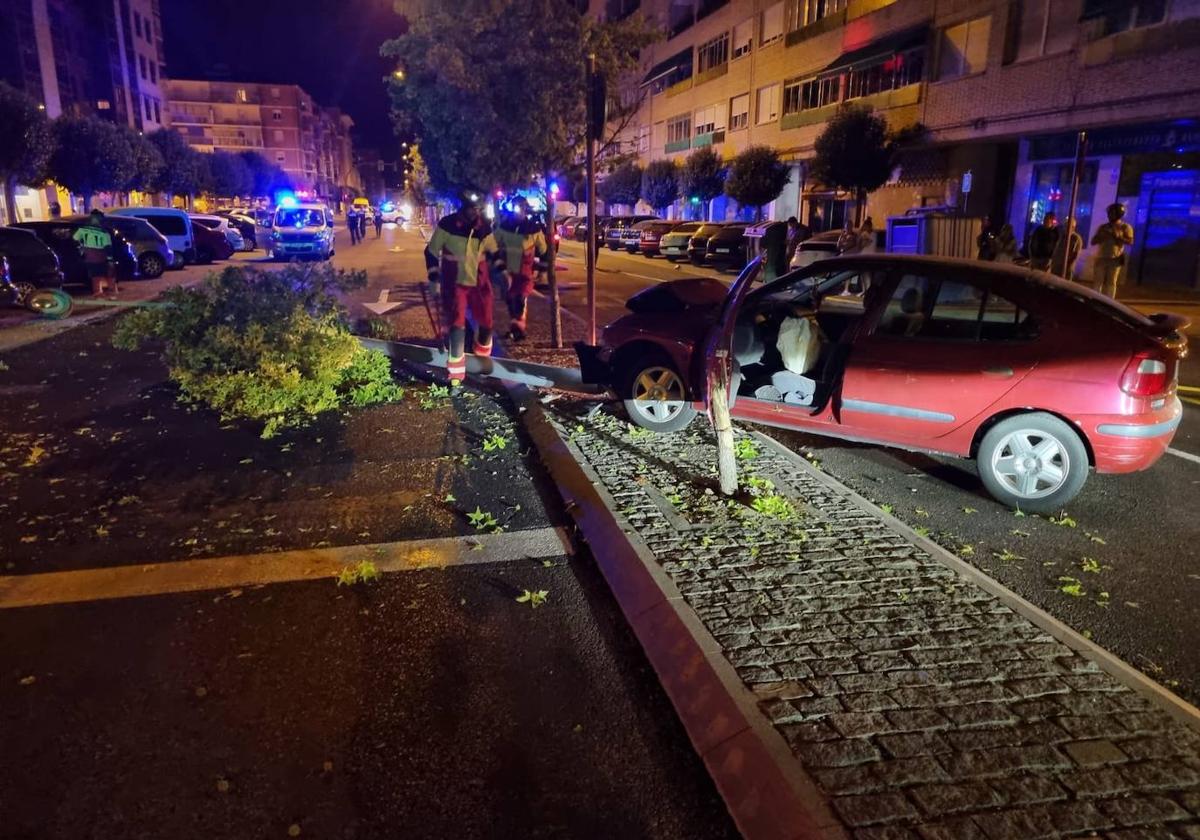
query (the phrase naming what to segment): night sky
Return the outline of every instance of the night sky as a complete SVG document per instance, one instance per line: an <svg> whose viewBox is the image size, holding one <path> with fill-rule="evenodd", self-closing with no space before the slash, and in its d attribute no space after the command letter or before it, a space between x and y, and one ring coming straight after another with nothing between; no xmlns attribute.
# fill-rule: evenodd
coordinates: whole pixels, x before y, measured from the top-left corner
<svg viewBox="0 0 1200 840"><path fill-rule="evenodd" d="M404 20L393 11L392 0L163 0L164 47L170 77L191 79L212 78L252 82L299 84L323 106L338 106L355 120L355 138L358 145L377 148L384 159L396 159L398 144L389 122L387 98L382 80L393 67L378 55L381 43L403 32Z"/></svg>

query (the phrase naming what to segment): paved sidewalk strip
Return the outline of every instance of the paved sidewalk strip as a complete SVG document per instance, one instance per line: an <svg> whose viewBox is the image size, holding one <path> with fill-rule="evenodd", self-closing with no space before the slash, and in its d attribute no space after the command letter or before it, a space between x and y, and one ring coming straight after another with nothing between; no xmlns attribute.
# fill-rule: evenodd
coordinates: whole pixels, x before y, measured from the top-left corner
<svg viewBox="0 0 1200 840"><path fill-rule="evenodd" d="M757 477L763 513L717 495L712 436L702 418L682 433L662 437L634 429L604 409L586 417L576 402L550 414L560 434L616 506L618 521L657 561L684 599L683 621L697 617L759 708L854 838L992 839L1084 836L1200 838L1200 731L1179 719L1195 712L1183 703L1167 704L1137 680L1119 679L1092 659L1055 638L997 595L950 567L844 489L761 442L743 445L742 475Z"/></svg>
<svg viewBox="0 0 1200 840"><path fill-rule="evenodd" d="M569 540L558 528L549 527L509 532L378 544L272 552L257 554L38 574L0 576L0 609L111 599L318 579L335 577L342 569L365 561L374 564L378 572L394 572L464 565L559 557L573 553Z"/></svg>

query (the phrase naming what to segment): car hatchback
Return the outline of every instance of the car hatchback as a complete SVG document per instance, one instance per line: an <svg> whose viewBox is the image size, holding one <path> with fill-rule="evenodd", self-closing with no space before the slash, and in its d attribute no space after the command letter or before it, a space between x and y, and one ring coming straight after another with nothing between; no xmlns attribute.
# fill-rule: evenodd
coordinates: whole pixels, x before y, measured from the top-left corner
<svg viewBox="0 0 1200 840"><path fill-rule="evenodd" d="M626 306L632 311L607 327L600 347L577 345L585 381L611 385L636 424L661 432L681 429L707 404L709 378L714 364L729 364L731 414L742 420L847 439L974 459L986 490L1002 503L1033 513L1056 513L1082 489L1091 468L1103 474L1146 470L1163 455L1182 419L1182 405L1176 394L1178 365L1187 354L1186 319L1169 313L1147 317L1074 283L1022 267L956 259L885 254L827 259L756 288L762 260L752 260L731 288L712 278L688 278L661 284L633 296Z"/></svg>
<svg viewBox="0 0 1200 840"><path fill-rule="evenodd" d="M688 242L687 253L689 259L693 265L702 265L705 261L707 245L709 238L721 230L724 224L708 222L700 226L692 235Z"/></svg>
<svg viewBox="0 0 1200 840"><path fill-rule="evenodd" d="M659 250L668 261L675 262L688 258L688 243L694 233L704 224L700 222L685 222L675 226L667 233L662 235L659 242Z"/></svg>

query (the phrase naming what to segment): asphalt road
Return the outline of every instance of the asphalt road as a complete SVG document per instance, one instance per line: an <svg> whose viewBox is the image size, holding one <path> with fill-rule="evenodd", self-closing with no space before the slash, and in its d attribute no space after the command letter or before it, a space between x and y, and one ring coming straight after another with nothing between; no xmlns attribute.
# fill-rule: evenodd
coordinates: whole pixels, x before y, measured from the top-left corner
<svg viewBox="0 0 1200 840"><path fill-rule="evenodd" d="M1200 432L1200 392L1185 392L1184 418L1170 452L1148 472L1125 476L1092 476L1060 526L1035 516L1018 517L986 496L971 462L861 445L821 437L763 429L795 450L807 453L827 471L894 512L1052 614L1088 635L1191 701L1200 704L1200 648L1194 641L1200 622ZM713 271L602 249L597 266L598 321L602 325L622 314L624 299L652 283L697 274L716 276ZM582 318L586 316L582 244L566 243L561 250L569 287L563 295L566 306ZM1194 305L1178 307L1193 316L1193 353L1183 366L1181 383L1200 386L1200 314ZM1148 293L1134 288L1133 299L1150 301L1147 310L1171 308L1170 302L1159 303Z"/></svg>
<svg viewBox="0 0 1200 840"><path fill-rule="evenodd" d="M3 351L0 387L11 433L0 446L0 575L54 572L79 602L16 606L0 591L0 838L318 838L735 837L737 831L610 593L587 553L494 560L479 545L472 510L493 514L509 546L562 523L559 503L500 396L469 390L448 399L415 380L401 403L355 411L264 441L253 428L178 405L153 354L116 351L106 343L111 325L91 323L41 342ZM302 571L257 580L269 552L380 542L408 544L418 567L347 587ZM394 235L350 249L340 229L338 266L371 270L373 288L420 278L420 249ZM96 601L82 581L129 581L132 563L140 578L171 583L153 595ZM194 592L231 567L259 582ZM410 309L394 319L405 335L426 335L425 313ZM467 560L440 568L434 539L451 542ZM527 591L545 593L545 603L517 600ZM483 440L499 436L505 445L488 451Z"/></svg>

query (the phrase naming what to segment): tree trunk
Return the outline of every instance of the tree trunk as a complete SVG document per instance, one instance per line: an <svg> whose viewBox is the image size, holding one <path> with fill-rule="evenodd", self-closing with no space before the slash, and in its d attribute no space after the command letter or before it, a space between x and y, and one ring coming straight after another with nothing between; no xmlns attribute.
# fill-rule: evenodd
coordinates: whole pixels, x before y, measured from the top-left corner
<svg viewBox="0 0 1200 840"><path fill-rule="evenodd" d="M737 490L738 485L736 461L732 428L727 396L728 382L726 368L727 356L718 352L718 358L714 360L709 382L709 404L710 418L716 433L718 456L718 470L720 490L723 495L733 495Z"/></svg>
<svg viewBox="0 0 1200 840"><path fill-rule="evenodd" d="M551 310L550 337L551 346L556 349L561 348L562 344L561 325L561 304L556 274L556 254L554 238L554 216L552 206L552 199L549 192L549 185L552 179L547 170L545 181L547 186L546 195L546 205L548 209L546 215L547 241L547 281L549 286Z"/></svg>
<svg viewBox="0 0 1200 840"><path fill-rule="evenodd" d="M14 176L9 176L3 179L3 190L4 200L7 208L8 224L15 224L20 221L17 210L15 192L16 184L16 180Z"/></svg>

